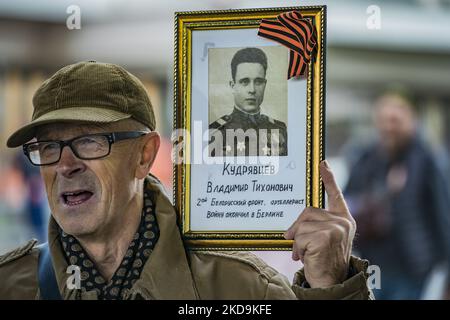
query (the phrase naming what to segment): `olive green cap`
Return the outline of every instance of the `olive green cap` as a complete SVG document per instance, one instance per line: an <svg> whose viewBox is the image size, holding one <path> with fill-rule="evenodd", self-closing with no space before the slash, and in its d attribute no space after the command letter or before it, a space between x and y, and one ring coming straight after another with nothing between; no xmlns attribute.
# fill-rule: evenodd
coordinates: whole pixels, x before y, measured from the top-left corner
<svg viewBox="0 0 450 320"><path fill-rule="evenodd" d="M143 84L134 76L121 67L117 65L92 61L87 61L66 66L58 71L41 85L33 97L33 105L34 109L31 122L13 133L7 141L7 147L18 147L35 137L37 127L45 124L67 122L108 123L130 118L137 120L152 130L155 130L155 118L152 105Z"/></svg>

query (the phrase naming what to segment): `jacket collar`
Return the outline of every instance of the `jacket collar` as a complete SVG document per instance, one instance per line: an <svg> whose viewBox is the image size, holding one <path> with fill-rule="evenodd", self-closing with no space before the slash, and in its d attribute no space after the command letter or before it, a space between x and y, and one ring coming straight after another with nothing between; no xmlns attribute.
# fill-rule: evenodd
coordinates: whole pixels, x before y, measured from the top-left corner
<svg viewBox="0 0 450 320"><path fill-rule="evenodd" d="M243 110L237 106L235 104L233 111L231 115L233 118L244 119L256 124L260 121L261 113L260 109L255 113L250 113Z"/></svg>
<svg viewBox="0 0 450 320"><path fill-rule="evenodd" d="M140 295L145 299L181 299L192 300L198 298L188 261L186 251L176 222L177 216L172 204L168 198L162 185L156 177L150 175L148 187L154 195L156 216L160 231L160 235L156 244L141 273L140 280L139 278L129 292L129 296L132 300ZM67 281L71 275L66 273L68 265L64 257L63 250L59 241L58 228L56 221L51 216L49 224L49 245L58 285L63 299L76 299L78 293L81 294L81 299L97 299L95 291L80 293L76 290L72 290L67 287Z"/></svg>

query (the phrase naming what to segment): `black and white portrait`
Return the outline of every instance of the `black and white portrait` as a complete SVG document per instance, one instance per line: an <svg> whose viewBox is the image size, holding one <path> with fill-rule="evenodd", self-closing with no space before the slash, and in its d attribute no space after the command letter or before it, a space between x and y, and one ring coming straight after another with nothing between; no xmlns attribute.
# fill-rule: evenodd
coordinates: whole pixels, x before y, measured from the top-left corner
<svg viewBox="0 0 450 320"><path fill-rule="evenodd" d="M184 226L193 232L217 233L217 231L234 233L231 239L241 236L233 232L260 232L286 230L310 200L319 201L320 191L310 198L313 180L311 168L317 167L321 152L322 96L321 75L316 73L320 68L309 68L308 77L292 77L288 79L291 53L290 49L258 34L258 23L243 21L230 16L230 20L223 23L223 28L215 28L223 22L192 24L192 28L179 29L188 35L177 42L176 77L175 121L180 133L177 139L176 149L185 164L177 167L178 186L186 191L185 197L177 199L184 210ZM262 217L264 212L268 212L269 216ZM241 27L248 22L248 27ZM191 41L184 42L190 37Z"/></svg>
<svg viewBox="0 0 450 320"><path fill-rule="evenodd" d="M287 156L288 152L287 119L287 89L286 72L288 65L288 53L285 47L277 46L267 46L265 47L216 48L210 48L208 54L208 77L209 132L210 136L209 147L209 155L214 156Z"/></svg>

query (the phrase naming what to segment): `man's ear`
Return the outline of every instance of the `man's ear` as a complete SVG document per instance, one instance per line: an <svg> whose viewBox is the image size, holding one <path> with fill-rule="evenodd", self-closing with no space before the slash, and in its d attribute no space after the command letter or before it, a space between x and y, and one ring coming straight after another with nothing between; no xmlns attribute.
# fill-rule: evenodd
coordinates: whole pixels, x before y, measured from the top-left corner
<svg viewBox="0 0 450 320"><path fill-rule="evenodd" d="M142 149L140 154L140 158L136 168L135 176L139 179L143 179L148 175L153 164L160 146L160 135L154 131L149 133L142 138L143 140L141 146Z"/></svg>
<svg viewBox="0 0 450 320"><path fill-rule="evenodd" d="M229 83L230 88L233 89L235 84L236 83L232 80L230 80Z"/></svg>

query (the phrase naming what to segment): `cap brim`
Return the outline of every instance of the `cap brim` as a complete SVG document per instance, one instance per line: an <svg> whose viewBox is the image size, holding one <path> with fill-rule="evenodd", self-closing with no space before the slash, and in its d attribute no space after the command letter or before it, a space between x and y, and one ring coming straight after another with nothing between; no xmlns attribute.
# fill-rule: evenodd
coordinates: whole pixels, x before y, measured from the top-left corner
<svg viewBox="0 0 450 320"><path fill-rule="evenodd" d="M64 108L55 110L47 113L29 123L12 134L7 141L7 146L11 148L17 147L27 142L36 136L36 130L40 125L62 122L76 122L99 123L107 123L114 122L132 117L131 115L101 107L73 107L71 108Z"/></svg>

